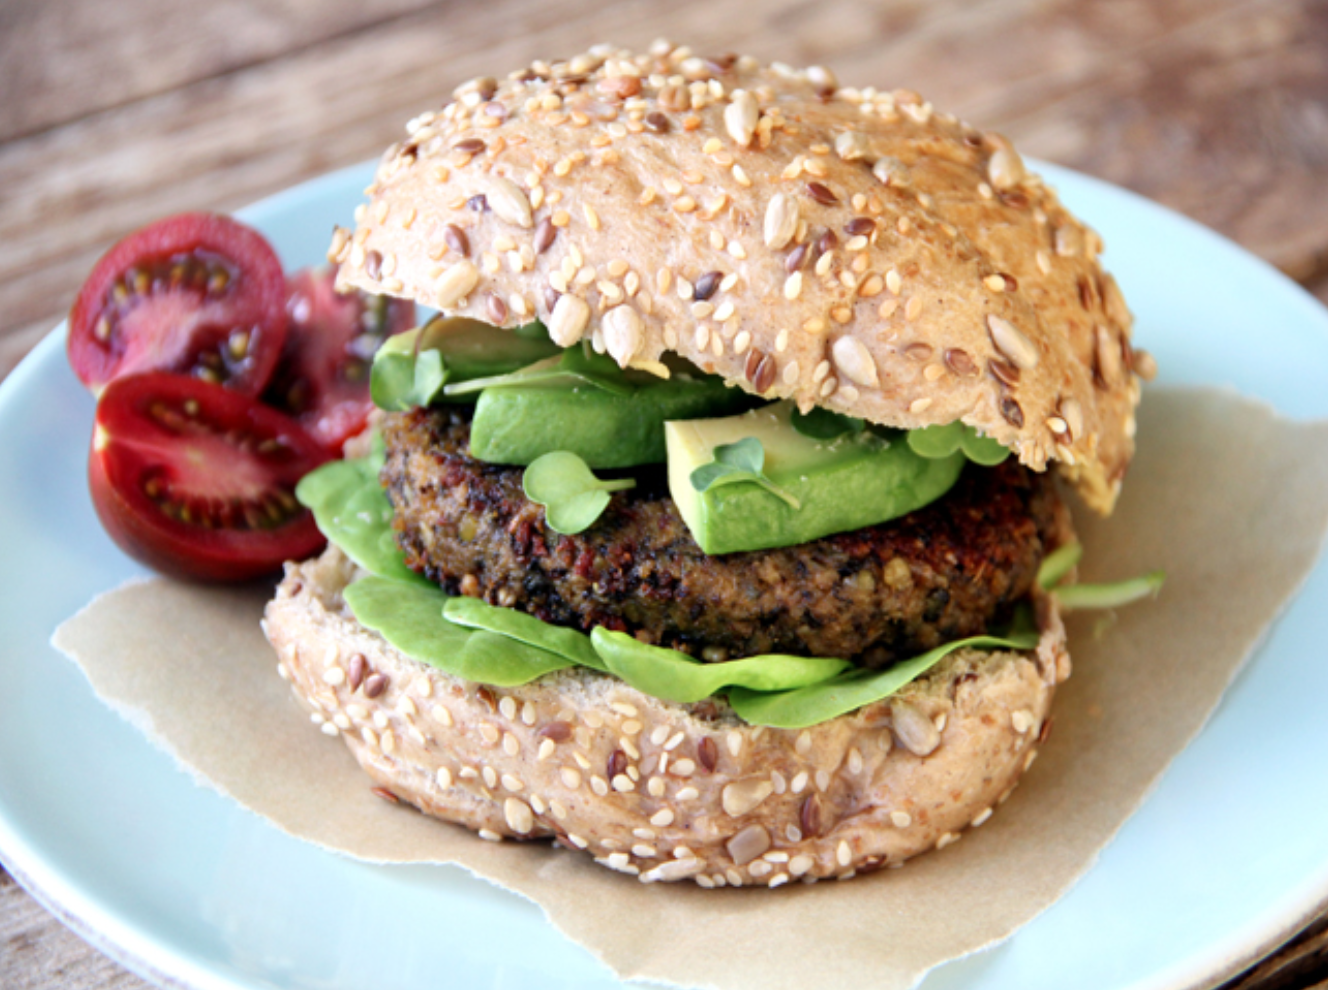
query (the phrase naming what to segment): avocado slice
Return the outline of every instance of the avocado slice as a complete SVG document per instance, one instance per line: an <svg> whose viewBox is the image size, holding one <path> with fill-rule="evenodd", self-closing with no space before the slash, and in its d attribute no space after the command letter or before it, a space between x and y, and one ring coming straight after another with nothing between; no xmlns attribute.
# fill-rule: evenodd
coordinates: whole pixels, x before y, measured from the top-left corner
<svg viewBox="0 0 1328 990"><path fill-rule="evenodd" d="M478 399L471 429L471 454L477 459L494 463L527 465L545 453L568 450L582 458L592 469L611 469L663 462L666 458L665 421L730 414L751 406L752 397L714 377L675 373L666 380L645 372L628 370L621 378L628 388L609 390L583 380L562 378L485 389Z"/></svg>
<svg viewBox="0 0 1328 990"><path fill-rule="evenodd" d="M792 425L793 403L780 402L731 417L666 423L670 492L699 547L711 555L789 546L887 521L926 505L944 494L957 480L966 460L961 451L936 460L922 457L913 451L902 433L865 430L822 441L802 434ZM692 482L693 471L716 460L715 448L750 438L759 440L765 452L764 478L788 497L782 497L752 480L717 486L699 492Z"/></svg>

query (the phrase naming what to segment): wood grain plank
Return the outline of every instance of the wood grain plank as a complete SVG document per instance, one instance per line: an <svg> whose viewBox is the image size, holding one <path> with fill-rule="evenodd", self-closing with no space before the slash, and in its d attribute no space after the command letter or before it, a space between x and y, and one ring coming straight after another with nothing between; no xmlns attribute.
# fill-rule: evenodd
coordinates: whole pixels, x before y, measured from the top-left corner
<svg viewBox="0 0 1328 990"><path fill-rule="evenodd" d="M0 6L0 94L22 94L22 99L0 99L0 141L54 127L92 113L283 55L424 7L438 0L320 0L319 4L248 0L211 0L207 3L145 0L109 5L103 0L6 0Z"/></svg>
<svg viewBox="0 0 1328 990"><path fill-rule="evenodd" d="M627 0L571 5L534 0L498 0L429 8L241 71L211 78L0 147L0 188L13 191L0 219L0 335L60 312L102 248L149 218L182 209L233 207L327 169L372 156L397 135L408 116L443 99L455 82L498 66L519 66L537 54L570 54L599 36L642 46L659 34L695 39L698 50L744 49L796 63L825 62L852 84L913 85L944 105L1016 137L1025 149L1137 188L1214 226L1300 277L1312 276L1328 253L1328 173L1328 0L1236 0L1178 3L1161 14L1135 0L1086 7L1068 0L986 0L982 2L899 0L877 6L852 0L710 0L663 5Z"/></svg>

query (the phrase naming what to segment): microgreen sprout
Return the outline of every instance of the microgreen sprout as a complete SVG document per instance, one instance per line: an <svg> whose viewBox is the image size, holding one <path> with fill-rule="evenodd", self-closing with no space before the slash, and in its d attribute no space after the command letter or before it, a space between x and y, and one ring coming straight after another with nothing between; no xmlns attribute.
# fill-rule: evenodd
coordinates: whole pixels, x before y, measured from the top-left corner
<svg viewBox="0 0 1328 990"><path fill-rule="evenodd" d="M596 521L610 502L612 492L629 489L635 486L635 480L630 478L604 480L596 477L582 458L568 451L554 451L536 458L526 469L523 478L523 488L527 497L544 507L549 527L559 533L570 535L582 532Z"/></svg>
<svg viewBox="0 0 1328 990"><path fill-rule="evenodd" d="M703 493L713 488L729 484L744 482L756 483L785 502L796 510L801 508L800 501L791 493L775 484L763 472L765 456L763 445L758 438L748 437L732 444L720 445L714 448L715 461L696 468L690 475L691 486L697 491Z"/></svg>
<svg viewBox="0 0 1328 990"><path fill-rule="evenodd" d="M1004 461L1010 450L992 438L979 436L975 429L960 422L956 421L948 424L912 430L907 434L909 446L919 456L930 459L938 459L948 457L961 450L969 460L983 466L994 466Z"/></svg>

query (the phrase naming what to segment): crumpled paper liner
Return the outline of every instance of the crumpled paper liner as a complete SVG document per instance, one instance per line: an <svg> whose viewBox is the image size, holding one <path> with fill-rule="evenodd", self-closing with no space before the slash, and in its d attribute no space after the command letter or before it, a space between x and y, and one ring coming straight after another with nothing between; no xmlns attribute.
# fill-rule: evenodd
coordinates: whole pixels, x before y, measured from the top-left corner
<svg viewBox="0 0 1328 990"><path fill-rule="evenodd" d="M1252 402L1212 390L1150 390L1140 413L1138 455L1116 514L1107 522L1076 512L1086 552L1081 580L1113 580L1164 567L1168 579L1159 599L1119 610L1073 616L1069 627L1074 674L1057 698L1052 736L1016 793L992 819L955 845L848 883L795 884L776 890L702 890L688 883L646 886L546 844L488 843L375 798L343 745L318 732L292 701L258 625L264 598L256 590L212 590L158 580L133 583L102 596L57 630L53 642L80 664L98 693L201 779L295 836L372 862L453 862L537 902L557 927L606 961L621 976L738 990L832 985L909 988L938 964L997 943L1052 904L1087 870L1174 757L1203 725L1225 689L1314 564L1328 525L1328 423L1293 423Z"/></svg>

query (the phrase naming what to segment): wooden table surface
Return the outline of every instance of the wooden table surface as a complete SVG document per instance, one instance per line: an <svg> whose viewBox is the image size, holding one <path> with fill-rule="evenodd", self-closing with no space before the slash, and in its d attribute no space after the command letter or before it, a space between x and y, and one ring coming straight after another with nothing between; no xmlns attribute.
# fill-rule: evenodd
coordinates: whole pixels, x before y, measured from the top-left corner
<svg viewBox="0 0 1328 990"><path fill-rule="evenodd" d="M228 210L331 169L377 156L416 111L439 104L458 81L523 65L533 58L571 55L602 39L642 48L658 36L689 44L701 52L739 51L800 65L828 64L845 84L914 88L943 108L1012 137L1023 151L1126 186L1207 224L1278 266L1328 303L1328 0L976 0L675 0L667 4L630 0L451 0L0 0L0 378L61 318L95 259L118 237L163 214L201 208ZM0 870L0 986L7 988L147 987L71 934ZM1243 990L1328 989L1328 915L1230 986Z"/></svg>

